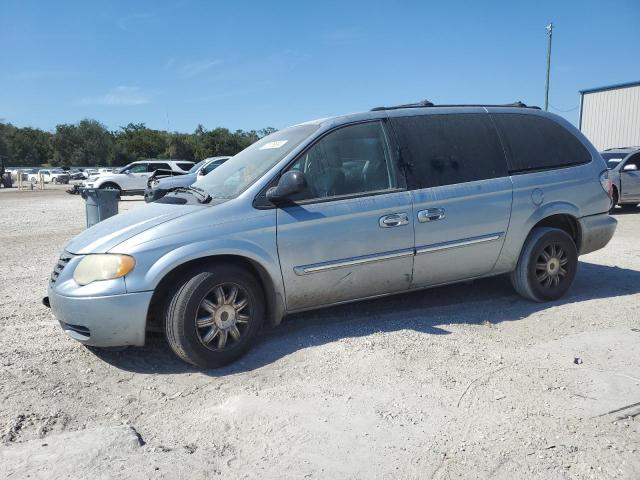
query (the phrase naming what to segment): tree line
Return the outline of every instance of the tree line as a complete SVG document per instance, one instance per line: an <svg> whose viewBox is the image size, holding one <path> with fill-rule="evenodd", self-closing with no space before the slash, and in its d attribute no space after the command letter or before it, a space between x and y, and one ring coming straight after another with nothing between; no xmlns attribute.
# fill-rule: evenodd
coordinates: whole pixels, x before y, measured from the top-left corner
<svg viewBox="0 0 640 480"><path fill-rule="evenodd" d="M21 128L8 123L0 123L0 154L6 166L39 166L45 164L53 166L116 166L125 165L135 160L151 158L167 158L197 161L211 156L234 155L262 137L276 131L270 127L256 131L237 130L233 132L225 128L206 129L200 124L192 134L150 129L143 123L131 123L111 132L101 123L92 119L85 119L75 124L58 124L54 132L28 127Z"/></svg>

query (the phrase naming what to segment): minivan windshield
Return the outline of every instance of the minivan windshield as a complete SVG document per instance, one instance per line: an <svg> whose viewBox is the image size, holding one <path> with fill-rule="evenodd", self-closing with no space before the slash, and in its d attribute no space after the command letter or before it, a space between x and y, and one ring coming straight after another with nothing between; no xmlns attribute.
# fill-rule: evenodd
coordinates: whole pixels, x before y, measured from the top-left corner
<svg viewBox="0 0 640 480"><path fill-rule="evenodd" d="M314 132L319 128L317 124L304 124L291 127L274 133L259 140L236 155L196 182L194 186L205 191L214 198L231 199L236 197L248 188Z"/></svg>

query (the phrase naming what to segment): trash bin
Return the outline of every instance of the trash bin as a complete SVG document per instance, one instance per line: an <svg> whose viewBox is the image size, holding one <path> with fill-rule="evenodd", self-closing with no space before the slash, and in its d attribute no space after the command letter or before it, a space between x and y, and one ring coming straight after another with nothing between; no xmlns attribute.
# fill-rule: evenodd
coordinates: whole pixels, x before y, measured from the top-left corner
<svg viewBox="0 0 640 480"><path fill-rule="evenodd" d="M107 218L118 214L118 203L120 192L117 190L108 189L80 188L80 194L86 203L86 224L88 228Z"/></svg>

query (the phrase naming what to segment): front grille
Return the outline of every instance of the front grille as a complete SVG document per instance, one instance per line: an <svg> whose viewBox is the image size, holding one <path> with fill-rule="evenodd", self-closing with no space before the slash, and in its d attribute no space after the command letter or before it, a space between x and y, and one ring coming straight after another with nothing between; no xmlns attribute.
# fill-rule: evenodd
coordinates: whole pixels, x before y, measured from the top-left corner
<svg viewBox="0 0 640 480"><path fill-rule="evenodd" d="M63 252L55 266L51 274L50 281L53 285L56 282L59 276L62 271L66 266L72 257L72 255L66 252Z"/></svg>

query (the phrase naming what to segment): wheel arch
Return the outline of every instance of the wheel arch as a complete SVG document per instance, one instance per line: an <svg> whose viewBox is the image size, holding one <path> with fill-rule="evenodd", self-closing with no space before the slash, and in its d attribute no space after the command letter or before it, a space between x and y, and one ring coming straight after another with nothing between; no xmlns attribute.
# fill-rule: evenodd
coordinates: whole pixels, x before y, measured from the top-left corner
<svg viewBox="0 0 640 480"><path fill-rule="evenodd" d="M175 282L183 275L191 269L205 265L228 264L236 265L248 270L259 282L265 298L267 321L272 325L279 324L284 315L285 307L271 276L266 267L256 260L240 254L223 254L207 255L190 259L172 268L160 279L155 288L150 303L147 316L147 330L157 331L162 328L163 314L173 289L175 288Z"/></svg>
<svg viewBox="0 0 640 480"><path fill-rule="evenodd" d="M573 240L578 251L580 251L582 240L582 233L580 223L576 217L568 213L554 213L539 220L530 230L529 235L533 229L540 227L545 227L556 228L565 231Z"/></svg>
<svg viewBox="0 0 640 480"><path fill-rule="evenodd" d="M576 244L579 252L583 241L583 233L578 219L581 217L578 207L568 202L553 202L536 209L522 224L521 233L515 235L511 241L512 245L508 249L509 255L505 255L502 266L505 271L513 271L516 267L525 245L533 230L538 227L547 227L558 228L568 233Z"/></svg>
<svg viewBox="0 0 640 480"><path fill-rule="evenodd" d="M94 188L101 188L105 185L111 184L116 186L121 191L123 190L119 183L116 181L109 179L105 179L102 181L96 181L94 185Z"/></svg>

